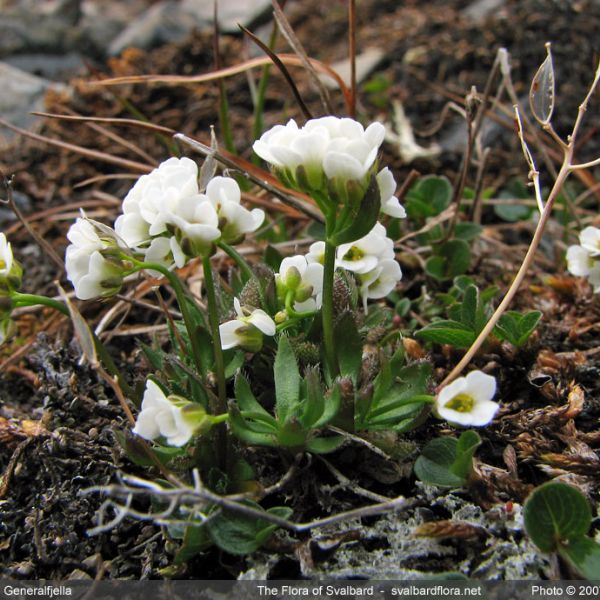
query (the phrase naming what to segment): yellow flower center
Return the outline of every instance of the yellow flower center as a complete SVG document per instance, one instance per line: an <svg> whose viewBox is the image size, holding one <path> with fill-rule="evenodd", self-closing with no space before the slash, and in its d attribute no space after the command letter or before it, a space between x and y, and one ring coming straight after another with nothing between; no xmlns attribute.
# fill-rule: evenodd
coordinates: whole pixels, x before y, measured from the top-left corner
<svg viewBox="0 0 600 600"><path fill-rule="evenodd" d="M356 246L352 246L346 253L343 258L344 260L351 261L358 261L363 258L365 254L360 248Z"/></svg>
<svg viewBox="0 0 600 600"><path fill-rule="evenodd" d="M471 412L475 403L474 397L466 394L458 394L446 403L446 407L461 413Z"/></svg>
<svg viewBox="0 0 600 600"><path fill-rule="evenodd" d="M5 269L7 267L7 263L2 259L0 257L0 269Z"/></svg>

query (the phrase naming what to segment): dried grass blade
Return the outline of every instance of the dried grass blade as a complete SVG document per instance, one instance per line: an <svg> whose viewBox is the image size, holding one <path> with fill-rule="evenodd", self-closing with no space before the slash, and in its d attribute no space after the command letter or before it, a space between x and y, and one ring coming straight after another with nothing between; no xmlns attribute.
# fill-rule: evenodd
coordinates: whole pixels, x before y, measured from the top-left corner
<svg viewBox="0 0 600 600"><path fill-rule="evenodd" d="M316 71L309 60L307 54L295 33L283 11L276 0L271 0L274 10L273 14L281 32L301 61L316 86L325 110L327 114L333 114L334 110L331 104L330 94L318 76Z"/></svg>
<svg viewBox="0 0 600 600"><path fill-rule="evenodd" d="M0 125L31 139L61 148L67 150L107 163L113 164L145 173L152 171L153 167L139 162L113 156L109 154L102 152L85 148L71 143L64 142L28 131L13 125L3 119L0 119Z"/></svg>
<svg viewBox="0 0 600 600"><path fill-rule="evenodd" d="M120 118L93 117L77 115L67 115L35 111L32 111L30 114L47 118L51 118L69 121L91 122L112 124L119 126L132 126L150 130L159 133L163 133L169 135L173 135L176 131L170 128L135 119Z"/></svg>
<svg viewBox="0 0 600 600"><path fill-rule="evenodd" d="M312 119L312 114L304 102L297 87L285 65L274 52L255 35L242 25L238 24L241 30L258 46L264 51L280 71L286 80L302 112L306 119Z"/></svg>

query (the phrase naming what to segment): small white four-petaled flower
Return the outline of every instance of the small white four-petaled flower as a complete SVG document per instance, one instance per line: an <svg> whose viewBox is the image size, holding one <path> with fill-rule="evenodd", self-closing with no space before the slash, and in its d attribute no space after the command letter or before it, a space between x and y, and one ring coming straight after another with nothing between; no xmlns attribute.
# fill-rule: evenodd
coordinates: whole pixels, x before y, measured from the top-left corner
<svg viewBox="0 0 600 600"><path fill-rule="evenodd" d="M594 293L600 293L600 228L589 226L581 231L579 238L581 245L573 245L568 248L566 257L568 269L571 274L581 277L587 277L594 290Z"/></svg>
<svg viewBox="0 0 600 600"><path fill-rule="evenodd" d="M499 409L499 404L492 400L496 392L496 378L477 370L471 372L465 377L460 377L442 389L436 398L434 410L439 418L444 419L452 424L466 427L471 426L479 427L487 425L491 422Z"/></svg>
<svg viewBox="0 0 600 600"><path fill-rule="evenodd" d="M238 299L234 297L234 307L238 318L223 323L219 326L219 330L221 341L221 345L224 350L239 346L251 352L257 352L262 348L263 340L263 335L274 336L276 332L276 325L272 318L262 309L257 309L250 311L242 309Z"/></svg>
<svg viewBox="0 0 600 600"><path fill-rule="evenodd" d="M142 401L141 410L137 417L133 432L143 438L151 441L163 437L168 445L181 447L189 442L193 435L203 429L210 426L209 418L202 407L177 396L166 396L160 387L153 380L148 380Z"/></svg>

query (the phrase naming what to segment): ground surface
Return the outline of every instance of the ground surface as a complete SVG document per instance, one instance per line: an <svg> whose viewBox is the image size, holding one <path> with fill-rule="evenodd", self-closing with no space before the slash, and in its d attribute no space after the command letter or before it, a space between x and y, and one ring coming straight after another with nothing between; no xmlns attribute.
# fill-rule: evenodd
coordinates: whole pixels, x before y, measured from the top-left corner
<svg viewBox="0 0 600 600"><path fill-rule="evenodd" d="M499 345L476 357L475 364L498 377L502 410L499 419L482 433L484 442L479 452L481 481L470 493L447 494L416 484L410 466L421 441L445 431L436 423L397 444L406 449L403 460L386 460L361 447L347 446L330 460L354 482L347 486L318 461L302 462L298 474L280 493L299 521L365 504L358 488L389 497L405 494L416 506L401 514L348 523L299 540L284 536L247 560L212 551L193 561L177 575L194 578L334 576L345 577L417 577L423 574L455 570L476 578L508 579L554 577L560 573L523 537L519 507L530 489L552 476L560 476L582 488L592 500L598 500L600 394L598 332L600 305L585 283L563 276L564 231L554 223L514 308L542 310L544 317L537 333L521 353ZM0 468L4 474L0 488L0 573L4 576L59 579L89 577L156 578L171 563L175 545L164 540L158 527L125 521L111 533L87 537L102 498L80 495L81 489L114 481L117 471L143 474L124 457L113 433L127 424L113 394L88 367L78 365L79 351L67 322L44 310L19 316L18 341L0 349ZM543 42L552 41L558 82L557 129L565 133L589 84L599 53L600 6L594 1L560 2L541 0L502 2L490 15L470 17L471 2L374 2L359 2L358 47L376 46L386 51L378 70L389 85L384 94L401 100L416 131L437 123L448 99L461 100L473 84L482 90L499 46L510 50L516 92L521 98L544 55ZM116 75L154 73L189 74L212 69L212 34L198 32L181 41L145 52L131 50L105 64L100 59L71 84L71 94L53 93L45 100L49 112L131 117L124 101L155 123L201 137L216 121L217 86L95 88L85 84L100 72ZM136 170L53 148L42 143L15 139L1 169L15 174L14 188L35 229L62 255L66 229L81 205L95 218L112 221L130 181L104 178L76 189L77 183L97 177ZM534 227L530 221L506 226L488 208L483 213L484 234L478 243L472 273L479 283L506 287L519 265ZM333 63L346 55L345 3L288 2L289 18L310 55ZM114 129L127 140L134 141L140 152L88 126L49 120L42 129L46 136L144 163L168 157L168 140L148 133ZM162 315L126 302L103 327L111 349L135 383L148 371L132 338L132 326L142 326L146 340ZM460 161L461 118L451 117L432 139L418 138L424 146L437 140L445 150L437 159L404 164L390 144L384 154L400 183L411 169L455 177ZM27 290L54 295L57 268L17 223L2 212L3 226L25 268ZM497 124L488 137L492 149L484 185L503 190L515 176L523 180L526 172L513 131ZM227 80L235 147L248 157L251 107L246 77ZM275 78L267 94L267 124L299 114L282 79ZM577 156L581 161L599 156L597 97ZM473 529L454 528L437 540L412 535L419 524L448 519L469 523ZM399 293L415 299L426 285L437 287L407 260ZM248 456L269 483L286 470L276 457L257 451ZM390 120L390 104L373 94L361 94L359 112ZM224 36L221 42L222 64L231 65L247 50L239 37ZM447 352L427 355L440 379L461 354ZM322 111L316 95L300 71L294 71L316 115ZM580 216L589 224L598 212L593 192L581 206ZM96 324L105 306L92 302L81 309ZM588 181L574 180L572 193L576 196L594 185ZM342 101L334 93L334 103L342 111Z"/></svg>

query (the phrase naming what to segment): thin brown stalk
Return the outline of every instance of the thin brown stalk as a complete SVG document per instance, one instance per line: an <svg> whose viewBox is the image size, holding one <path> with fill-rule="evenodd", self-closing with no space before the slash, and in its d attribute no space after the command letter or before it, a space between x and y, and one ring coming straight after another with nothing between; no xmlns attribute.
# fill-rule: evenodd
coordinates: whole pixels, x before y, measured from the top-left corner
<svg viewBox="0 0 600 600"><path fill-rule="evenodd" d="M118 157L102 152L90 149L51 138L31 132L13 125L5 120L0 119L0 126L3 126L25 137L67 150L105 163L114 164L126 168L146 173L150 172L153 167L134 161Z"/></svg>
<svg viewBox="0 0 600 600"><path fill-rule="evenodd" d="M272 64L272 60L268 57L260 57L248 60L231 67L227 67L215 72L192 76L162 75L147 75L127 76L88 82L88 85L108 86L128 84L157 84L180 85L209 82L243 73L254 68ZM309 57L310 62L317 71L326 75L335 81L342 92L349 111L351 93L340 75L327 64ZM285 65L296 66L303 66L299 58L293 54L277 54L278 59Z"/></svg>
<svg viewBox="0 0 600 600"><path fill-rule="evenodd" d="M355 0L349 0L348 7L349 35L349 44L350 76L350 86L351 98L349 110L350 117L355 119L356 113L357 79L356 74L356 4Z"/></svg>
<svg viewBox="0 0 600 600"><path fill-rule="evenodd" d="M64 263L49 243L31 227L28 221L22 213L14 200L12 184L12 178L6 177L3 171L0 168L0 177L2 178L6 191L8 204L20 222L29 234L56 265L61 273L64 269Z"/></svg>
<svg viewBox="0 0 600 600"><path fill-rule="evenodd" d="M323 223L323 218L319 211L309 203L310 198L303 194L299 194L285 188L281 188L269 174L263 170L258 168L250 163L223 151L218 151L206 145L183 134L179 133L173 137L191 147L205 156L213 156L220 162L227 167L241 171L244 176L269 192L278 198L283 202L298 210L312 219Z"/></svg>
<svg viewBox="0 0 600 600"><path fill-rule="evenodd" d="M331 104L329 92L319 77L300 41L295 33L277 0L272 0L272 4L274 9L274 16L281 32L297 55L309 74L318 91L323 106L327 114L333 114L334 110Z"/></svg>
<svg viewBox="0 0 600 600"><path fill-rule="evenodd" d="M75 115L67 115L52 113L33 111L30 114L37 116L68 121L92 122L101 123L105 123L118 126L128 126L137 127L164 134L171 135L175 133L175 130L164 126L157 125L152 123L134 119L120 118L94 117Z"/></svg>
<svg viewBox="0 0 600 600"><path fill-rule="evenodd" d="M281 73L287 82L296 101L305 118L310 119L312 118L312 114L306 105L297 87L286 66L276 54L253 33L243 26L238 24L239 28L260 48L264 51Z"/></svg>

